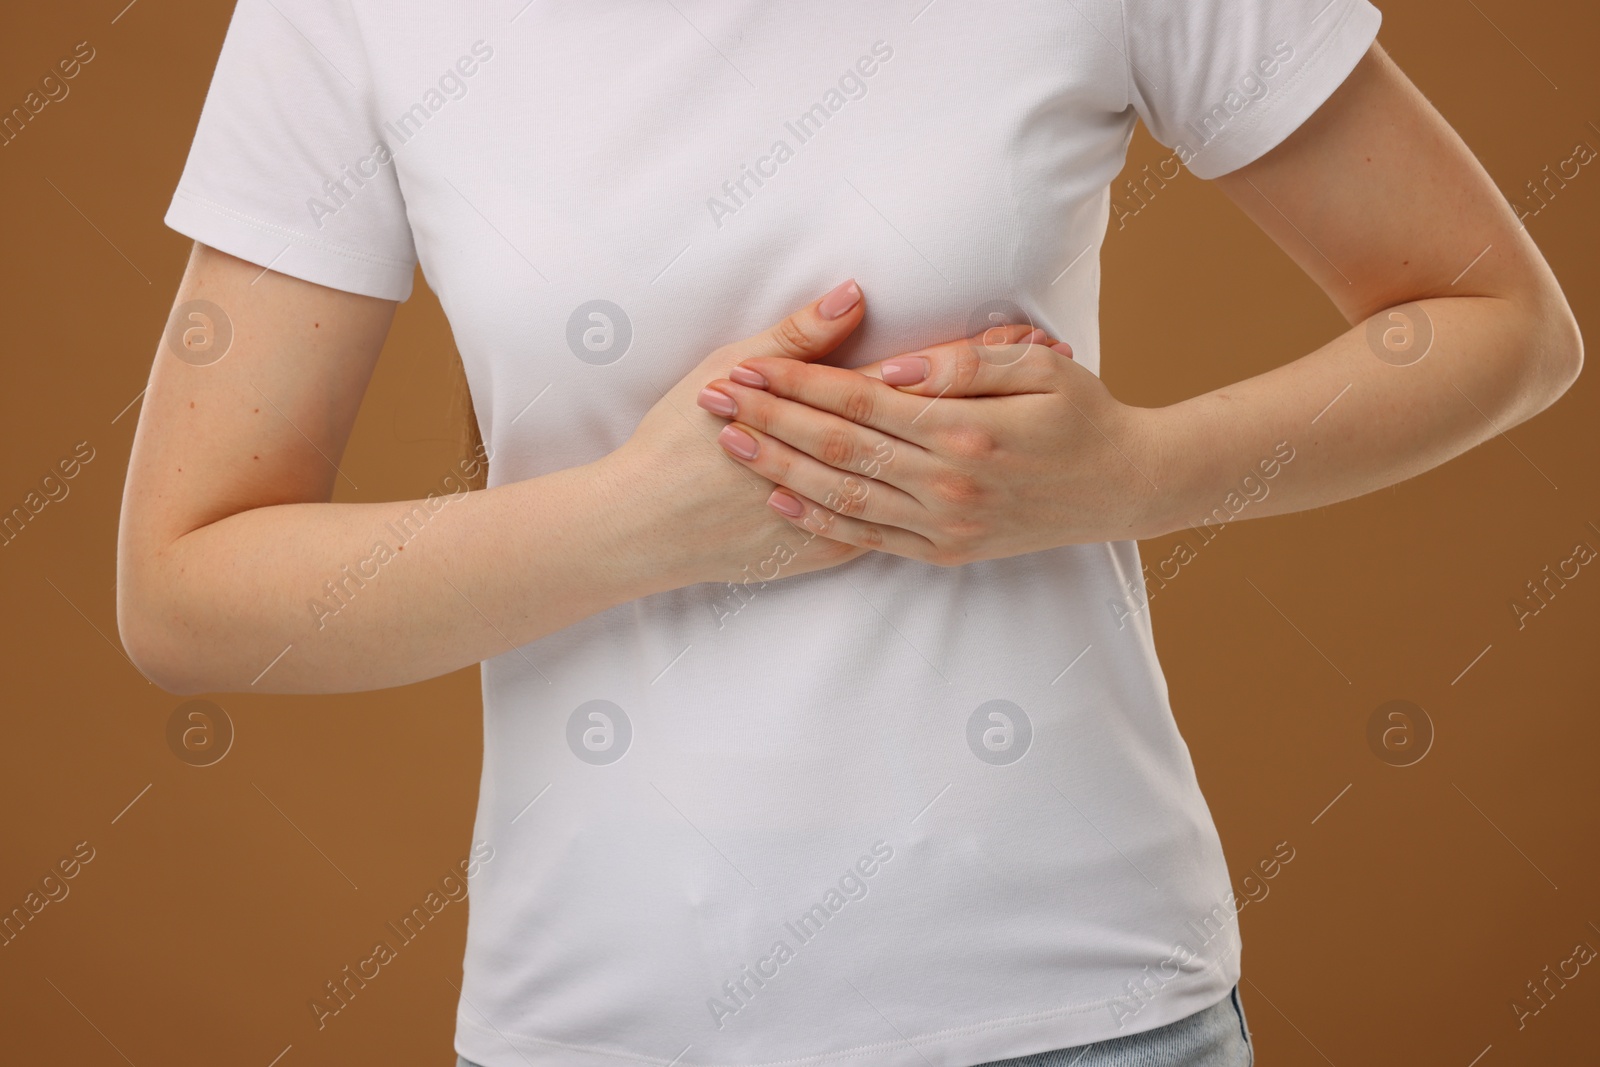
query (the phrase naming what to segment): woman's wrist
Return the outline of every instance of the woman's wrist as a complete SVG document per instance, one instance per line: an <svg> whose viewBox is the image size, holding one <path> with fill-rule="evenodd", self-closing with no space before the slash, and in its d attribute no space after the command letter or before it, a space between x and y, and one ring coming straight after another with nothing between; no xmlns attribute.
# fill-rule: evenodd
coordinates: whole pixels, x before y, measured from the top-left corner
<svg viewBox="0 0 1600 1067"><path fill-rule="evenodd" d="M1219 471L1226 465L1226 458L1218 452L1217 441L1207 433L1205 418L1190 400L1159 407L1137 409L1148 479L1141 478L1144 504L1137 526L1136 539L1147 540L1190 528L1199 523L1223 490L1213 488L1224 483Z"/></svg>
<svg viewBox="0 0 1600 1067"><path fill-rule="evenodd" d="M596 556L597 569L622 592L621 602L705 581L701 574L704 562L663 505L659 478L652 477L632 450L625 446L571 472L593 494L592 551Z"/></svg>

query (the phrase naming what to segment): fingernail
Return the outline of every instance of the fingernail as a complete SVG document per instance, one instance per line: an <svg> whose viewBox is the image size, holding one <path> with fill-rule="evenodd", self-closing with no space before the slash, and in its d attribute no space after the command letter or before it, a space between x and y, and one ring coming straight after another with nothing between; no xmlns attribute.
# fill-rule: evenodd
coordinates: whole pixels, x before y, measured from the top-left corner
<svg viewBox="0 0 1600 1067"><path fill-rule="evenodd" d="M768 498L768 503L779 511L792 518L798 518L802 516L804 509L802 504L797 498L776 489Z"/></svg>
<svg viewBox="0 0 1600 1067"><path fill-rule="evenodd" d="M754 438L737 427L729 424L721 430L718 436L719 442L730 451L746 459L754 459L757 453L757 444Z"/></svg>
<svg viewBox="0 0 1600 1067"><path fill-rule="evenodd" d="M853 308L861 299L861 291L852 278L841 284L828 293L821 301L818 307L819 314L826 320L833 320L839 318Z"/></svg>
<svg viewBox="0 0 1600 1067"><path fill-rule="evenodd" d="M906 385L918 383L926 379L930 368L929 361L924 357L903 357L884 363L881 369L883 382L892 385Z"/></svg>
<svg viewBox="0 0 1600 1067"><path fill-rule="evenodd" d="M732 380L741 384L757 388L766 388L768 383L764 376L754 370L739 365L729 370L728 377Z"/></svg>
<svg viewBox="0 0 1600 1067"><path fill-rule="evenodd" d="M719 415L726 416L734 416L737 411L737 405L733 399L721 392L708 387L701 390L697 401L700 406Z"/></svg>
<svg viewBox="0 0 1600 1067"><path fill-rule="evenodd" d="M1065 342L1058 342L1057 344L1050 346L1052 350L1068 358L1074 358L1073 350L1069 344Z"/></svg>
<svg viewBox="0 0 1600 1067"><path fill-rule="evenodd" d="M1022 338L1020 343L1027 344L1039 344L1043 342L1047 339L1047 335L1043 330L1035 329Z"/></svg>

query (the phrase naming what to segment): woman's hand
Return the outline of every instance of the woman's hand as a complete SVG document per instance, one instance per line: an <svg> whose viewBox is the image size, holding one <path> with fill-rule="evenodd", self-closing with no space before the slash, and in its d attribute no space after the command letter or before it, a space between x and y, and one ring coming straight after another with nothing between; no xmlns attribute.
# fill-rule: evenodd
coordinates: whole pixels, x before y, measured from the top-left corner
<svg viewBox="0 0 1600 1067"><path fill-rule="evenodd" d="M760 333L714 350L649 409L630 439L598 464L610 477L620 500L652 512L651 528L659 532L655 543L642 549L671 571L673 587L708 581L761 582L827 568L864 554L867 550L799 528L762 503L775 487L757 471L749 470L713 445L723 422L695 405L695 396L706 379L728 373L739 361L758 356L766 363L795 363L821 358L836 348L859 324L863 315L860 289L849 281Z"/></svg>
<svg viewBox="0 0 1600 1067"><path fill-rule="evenodd" d="M1152 535L1158 452L1152 410L1126 406L1111 396L1097 376L1073 362L1069 346L1044 347L1040 333L1020 326L989 330L983 337L951 342L854 370L767 358L748 358L706 387L700 405L734 420L717 437L725 453L780 487L768 502L798 528L838 541L946 566L1082 543Z"/></svg>

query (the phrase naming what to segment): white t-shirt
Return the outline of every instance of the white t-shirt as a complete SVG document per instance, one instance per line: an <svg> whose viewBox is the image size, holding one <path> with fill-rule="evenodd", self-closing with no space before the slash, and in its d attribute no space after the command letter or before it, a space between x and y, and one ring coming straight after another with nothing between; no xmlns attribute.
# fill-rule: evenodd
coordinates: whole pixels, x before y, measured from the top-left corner
<svg viewBox="0 0 1600 1067"><path fill-rule="evenodd" d="M976 332L990 311L1021 311L1098 373L1099 250L1136 118L1201 179L1236 169L1279 143L1328 97L1374 40L1381 14L1366 0L1058 0L1031 2L554 3L549 0L240 0L166 224L202 242L280 272L358 293L403 300L419 262L454 328L498 486L590 461L620 446L650 406L715 346L752 334L853 275L870 301L865 322L832 362L850 367ZM475 835L494 849L473 879L456 1050L486 1067L688 1065L955 1067L1151 1030L1218 1002L1239 977L1239 945L1228 872L1157 662L1136 543L1083 544L947 569L875 552L832 569L738 588L706 583L623 604L483 664L484 762Z"/></svg>

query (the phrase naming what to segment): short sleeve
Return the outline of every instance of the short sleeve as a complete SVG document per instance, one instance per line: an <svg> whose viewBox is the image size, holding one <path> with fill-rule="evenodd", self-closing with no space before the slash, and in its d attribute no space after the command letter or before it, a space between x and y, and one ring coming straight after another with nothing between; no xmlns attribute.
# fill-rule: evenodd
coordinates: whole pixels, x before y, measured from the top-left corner
<svg viewBox="0 0 1600 1067"><path fill-rule="evenodd" d="M417 258L395 165L376 113L372 80L356 18L346 0L239 0L228 28L187 159L163 222L174 230L227 253L304 280L365 295L402 301L410 295Z"/></svg>
<svg viewBox="0 0 1600 1067"><path fill-rule="evenodd" d="M1382 14L1367 0L1122 0L1132 105L1157 141L1174 150L1193 175L1208 180L1246 165L1279 144L1317 109L1347 77L1376 37Z"/></svg>

